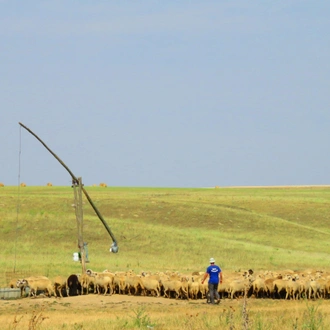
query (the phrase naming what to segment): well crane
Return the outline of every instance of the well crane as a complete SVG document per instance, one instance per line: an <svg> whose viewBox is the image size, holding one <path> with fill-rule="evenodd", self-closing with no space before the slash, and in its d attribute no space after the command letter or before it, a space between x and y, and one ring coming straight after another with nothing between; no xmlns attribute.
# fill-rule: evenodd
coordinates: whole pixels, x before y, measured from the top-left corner
<svg viewBox="0 0 330 330"><path fill-rule="evenodd" d="M82 191L87 199L110 236L112 240L112 244L110 248L110 252L114 253L118 253L118 246L117 241L109 226L102 216L83 186L81 177L77 178L62 160L32 131L20 122L19 121L19 125L25 129L30 133L38 140L42 143L45 148L51 153L68 172L72 179L72 186L74 189L75 205L76 218L77 222L78 234L78 245L80 250L83 273L86 271L85 260L85 253L83 237L83 224L82 201Z"/></svg>

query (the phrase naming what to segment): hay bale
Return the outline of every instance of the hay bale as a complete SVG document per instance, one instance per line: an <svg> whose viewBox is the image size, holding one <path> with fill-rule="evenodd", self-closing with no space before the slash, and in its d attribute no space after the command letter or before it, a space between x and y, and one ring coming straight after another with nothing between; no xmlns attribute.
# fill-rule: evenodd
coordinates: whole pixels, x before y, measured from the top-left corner
<svg viewBox="0 0 330 330"><path fill-rule="evenodd" d="M49 182L48 181L47 186L53 186L51 182Z"/></svg>
<svg viewBox="0 0 330 330"><path fill-rule="evenodd" d="M22 187L26 187L26 185L23 181L20 185Z"/></svg>
<svg viewBox="0 0 330 330"><path fill-rule="evenodd" d="M99 186L102 187L107 187L107 184L105 183L100 183Z"/></svg>
<svg viewBox="0 0 330 330"><path fill-rule="evenodd" d="M0 187L4 187L4 184L0 182Z"/></svg>

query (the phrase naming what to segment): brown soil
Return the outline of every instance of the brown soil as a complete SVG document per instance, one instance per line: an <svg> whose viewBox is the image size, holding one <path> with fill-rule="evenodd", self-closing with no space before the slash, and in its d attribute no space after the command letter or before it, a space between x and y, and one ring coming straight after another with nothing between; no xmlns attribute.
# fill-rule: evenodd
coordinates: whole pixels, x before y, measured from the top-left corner
<svg viewBox="0 0 330 330"><path fill-rule="evenodd" d="M18 323L26 325L33 315L42 314L46 319L41 323L44 325L50 324L54 325L56 324L61 325L65 321L66 324L73 324L96 319L94 318L104 319L134 316L134 310L137 310L142 305L146 310L155 317L160 317L165 313L187 313L188 310L211 307L202 300L197 300L193 301L170 299L164 298L121 295L105 295L90 294L81 296L58 298L39 297L35 298L25 298L14 300L0 300L0 324L7 324L6 329L18 319L22 318Z"/></svg>
<svg viewBox="0 0 330 330"><path fill-rule="evenodd" d="M148 315L156 319L161 319L170 317L187 318L195 317L198 315L217 315L232 310L240 315L243 304L243 299L223 299L219 305L212 306L205 303L205 300L177 300L172 298L119 295L105 295L90 294L88 295L60 298L48 298L44 297L30 298L26 298L14 300L0 300L0 329L27 329L33 317L43 317L42 328L47 330L47 325L54 327L61 328L63 324L70 325L78 325L88 321L116 319L132 319L139 308L143 307ZM288 312L301 313L306 309L306 303L302 301L297 301L249 298L247 302L250 313L253 314L262 312L270 315L281 315ZM319 310L326 313L330 305L330 300L323 300ZM311 301L311 304L316 306L320 303ZM20 325L15 328L15 321Z"/></svg>

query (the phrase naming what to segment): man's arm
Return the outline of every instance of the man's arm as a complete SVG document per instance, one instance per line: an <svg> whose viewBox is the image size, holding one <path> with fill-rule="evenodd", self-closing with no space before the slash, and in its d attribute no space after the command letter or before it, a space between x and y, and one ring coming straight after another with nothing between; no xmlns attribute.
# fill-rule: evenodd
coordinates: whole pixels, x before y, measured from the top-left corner
<svg viewBox="0 0 330 330"><path fill-rule="evenodd" d="M219 274L219 280L221 284L223 280L223 278L222 271L220 271Z"/></svg>

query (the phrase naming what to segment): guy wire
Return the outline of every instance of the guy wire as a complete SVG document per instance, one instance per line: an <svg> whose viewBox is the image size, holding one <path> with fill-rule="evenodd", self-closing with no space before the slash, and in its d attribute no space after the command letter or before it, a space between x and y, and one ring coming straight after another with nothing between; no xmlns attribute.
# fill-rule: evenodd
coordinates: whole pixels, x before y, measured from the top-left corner
<svg viewBox="0 0 330 330"><path fill-rule="evenodd" d="M21 127L20 125L19 132L19 148L18 167L18 176L17 195L17 200L16 219L16 230L15 234L14 253L14 267L13 271L15 274L16 270L17 248L18 231L18 227L20 208L20 183L21 161Z"/></svg>

